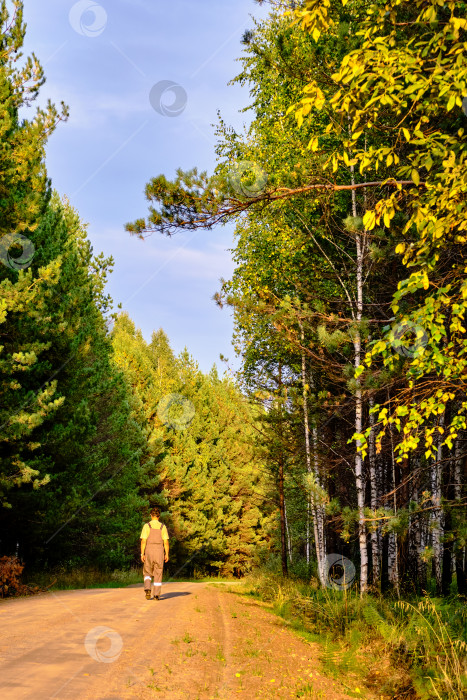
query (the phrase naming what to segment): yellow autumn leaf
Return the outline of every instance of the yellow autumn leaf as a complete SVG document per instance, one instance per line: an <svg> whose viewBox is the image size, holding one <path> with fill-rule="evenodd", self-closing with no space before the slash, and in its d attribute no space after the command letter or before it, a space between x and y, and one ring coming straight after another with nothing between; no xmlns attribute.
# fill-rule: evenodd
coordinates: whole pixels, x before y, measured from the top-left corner
<svg viewBox="0 0 467 700"><path fill-rule="evenodd" d="M367 230L371 230L374 228L376 221L375 211L367 211L363 217L363 222L364 226Z"/></svg>
<svg viewBox="0 0 467 700"><path fill-rule="evenodd" d="M313 137L310 141L308 145L308 149L310 149L314 152L318 151L319 141L318 137Z"/></svg>

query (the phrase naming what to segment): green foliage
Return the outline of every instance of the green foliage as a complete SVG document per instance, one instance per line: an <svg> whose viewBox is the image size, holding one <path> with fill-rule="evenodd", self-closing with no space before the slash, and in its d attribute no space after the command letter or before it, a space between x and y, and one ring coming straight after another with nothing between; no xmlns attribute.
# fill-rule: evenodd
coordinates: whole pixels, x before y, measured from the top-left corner
<svg viewBox="0 0 467 700"><path fill-rule="evenodd" d="M347 54L332 78L338 88L326 108L315 80L305 88L306 97L296 113L299 123L308 114L311 100L316 108L334 110L341 118L330 126L330 133L337 135L349 131L342 150L329 156L324 167L351 163L363 175L384 185L390 181L400 183L390 192L382 186L380 197L366 211L362 221L369 231L380 225L392 230L400 239L395 251L402 256L407 269L405 278L400 280L392 301L395 323L411 325L419 342L418 350L412 351L413 339L400 340L389 332L384 340L375 340L365 362L370 368L379 360L392 369L400 362L400 349L408 346L406 374L411 395L401 394L390 413L383 407L378 416L382 428L378 440L379 445L388 427L394 425L402 434L397 446L399 461L423 447L427 458L435 456L438 445L432 438L433 426L442 414L449 418L443 429L443 444L449 450L465 425L464 355L465 351L465 264L463 251L466 225L463 212L465 203L467 143L462 103L467 92L467 64L464 47L467 29L465 3L452 0L442 5L435 0L419 0L402 2L371 3L357 33L362 39L362 45ZM318 12L314 2L307 2L298 15L316 40L322 33L333 32L335 7L328 4ZM375 137L382 139L380 143L368 144Z"/></svg>
<svg viewBox="0 0 467 700"><path fill-rule="evenodd" d="M464 696L466 690L465 675L467 656L467 647L465 633L466 613L458 598L447 601L427 598L411 601L393 601L381 598L361 597L354 591L317 590L316 586L311 586L298 581L286 580L269 572L256 571L245 583L243 591L273 604L275 611L289 621L301 633L322 644L322 659L327 670L344 678L355 677L371 691L384 697L392 697L401 692L415 691L420 698L440 698L454 700Z"/></svg>
<svg viewBox="0 0 467 700"><path fill-rule="evenodd" d="M33 430L61 407L63 399L57 392L57 383L52 377L42 385L38 384L33 396L27 387L30 376L34 375L50 347L47 334L48 326L46 299L56 288L60 272L60 259L54 259L34 269L10 269L6 264L6 255L11 247L12 258L17 257L12 237L20 235L33 238L50 197L50 187L45 168L45 143L59 120L67 116L64 106L61 116L50 102L46 109L38 109L33 120L19 119L19 110L34 101L44 80L42 68L34 55L21 62L25 32L22 2L14 2L11 17L6 0L2 0L0 7L0 160L0 205L2 213L0 224L0 325L2 336L0 348L0 442L6 451L0 457L0 498L3 504L8 506L7 492L13 487L29 483L36 489L48 483L48 476L40 470L40 460L35 456L36 444L31 437ZM38 332L32 335L28 332L32 323L37 323Z"/></svg>
<svg viewBox="0 0 467 700"><path fill-rule="evenodd" d="M55 197L32 237L38 253L27 274L33 278L36 271L52 261L59 270L55 283L41 292L34 305L28 304L19 311L13 311L5 320L8 341L4 345L5 358L18 347L31 347L35 339L47 339L27 367L8 367L10 380L3 383L3 425L1 433L3 475L12 509L0 515L7 534L2 546L13 549L19 541L22 557L52 564L65 555L70 565L85 558L98 561L104 566L121 566L128 562L134 540L129 527L137 529L140 521L138 511L145 505L138 493L145 459L144 435L132 414L132 399L129 387L113 363L111 345L106 335L103 316L110 302L102 289L113 261L94 256L84 229L74 211ZM9 478L8 467L21 459L24 465L42 475L42 487L38 488L37 480L14 491L14 475ZM53 413L42 397L50 379L49 393L55 392ZM33 421L28 414L36 404L41 419Z"/></svg>
<svg viewBox="0 0 467 700"><path fill-rule="evenodd" d="M13 1L13 14L9 9L7 0L0 0L0 140L2 145L0 152L0 205L2 213L0 225L0 237L14 232L27 235L37 227L40 215L44 212L50 193L50 186L45 167L45 144L60 120L67 118L67 109L63 104L61 113L49 102L46 108L37 108L35 117L31 120L19 118L19 109L33 104L45 79L42 67L34 53L24 61L22 51L26 27L23 21L23 2L17 0Z"/></svg>

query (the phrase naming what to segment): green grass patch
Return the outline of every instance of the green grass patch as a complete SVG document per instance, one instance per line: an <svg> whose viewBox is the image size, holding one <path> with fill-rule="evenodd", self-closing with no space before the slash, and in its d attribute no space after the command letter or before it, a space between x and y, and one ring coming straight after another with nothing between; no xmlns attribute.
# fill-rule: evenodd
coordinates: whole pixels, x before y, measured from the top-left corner
<svg viewBox="0 0 467 700"><path fill-rule="evenodd" d="M63 590L109 588L122 588L132 585L139 584L143 585L142 567L127 570L103 571L96 569L78 569L74 570L56 569L50 571L34 572L24 572L23 581L29 585L37 585L40 589L47 588L51 590ZM193 582L200 583L233 582L233 579L224 579L219 576L195 578L184 577L172 578L168 574L164 574L163 583L186 583Z"/></svg>
<svg viewBox="0 0 467 700"><path fill-rule="evenodd" d="M102 571L95 569L80 569L69 571L61 569L55 569L47 572L38 572L26 573L25 582L29 584L34 584L42 588L47 588L50 590L68 590L94 588L119 588L142 582L141 569L119 570L109 572Z"/></svg>
<svg viewBox="0 0 467 700"><path fill-rule="evenodd" d="M464 602L456 597L445 599L428 597L401 601L388 597L366 595L361 597L355 589L344 591L318 588L299 581L268 573L260 573L249 577L237 592L257 598L270 603L273 611L288 623L291 628L310 642L318 642L321 646L321 661L325 672L342 682L348 693L356 696L355 689L370 691L377 699L408 698L455 700L467 696L466 672L467 646L466 632L467 610Z"/></svg>

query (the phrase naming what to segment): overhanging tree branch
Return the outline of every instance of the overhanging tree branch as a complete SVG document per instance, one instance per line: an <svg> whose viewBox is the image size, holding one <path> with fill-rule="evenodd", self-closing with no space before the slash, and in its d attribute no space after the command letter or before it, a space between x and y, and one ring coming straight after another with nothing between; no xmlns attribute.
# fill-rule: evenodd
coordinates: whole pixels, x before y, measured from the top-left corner
<svg viewBox="0 0 467 700"><path fill-rule="evenodd" d="M294 188L280 187L248 196L241 196L234 190L251 188L251 182L243 187L242 182L233 183L229 177L209 176L204 172L198 174L197 168L187 172L179 170L173 183L161 175L151 181L146 188L146 197L149 202L157 204L160 208L150 205L148 219L139 219L125 226L127 231L142 238L155 232L171 236L178 230L195 230L199 228L212 229L216 224L225 223L257 205L266 206L274 202L289 199L312 192L330 192L349 191L372 187L396 187L400 189L405 186L416 185L413 180L398 180L391 178L386 180L340 185L331 182L315 183ZM425 182L420 182L418 186L424 186Z"/></svg>

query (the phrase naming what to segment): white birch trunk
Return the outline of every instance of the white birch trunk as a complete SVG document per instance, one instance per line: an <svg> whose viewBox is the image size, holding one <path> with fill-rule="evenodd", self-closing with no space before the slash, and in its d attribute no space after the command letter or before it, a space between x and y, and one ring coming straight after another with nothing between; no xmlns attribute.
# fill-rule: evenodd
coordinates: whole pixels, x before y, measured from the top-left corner
<svg viewBox="0 0 467 700"><path fill-rule="evenodd" d="M358 513L358 534L360 554L360 589L361 595L367 590L368 582L368 566L367 535L364 512L365 504L365 490L362 455L358 448L362 445L358 439L356 443L357 448L355 459L355 471ZM363 273L364 241L361 234L357 232L356 237L357 267L356 273L357 283L357 310L356 317L357 325L361 323L363 312ZM355 415L355 431L361 434L363 427L363 395L360 380L357 380ZM356 370L361 365L361 338L359 325L353 339L354 349L354 366ZM355 190L352 190L352 217L357 218L356 195ZM354 166L351 166L351 175L352 185L355 184Z"/></svg>
<svg viewBox="0 0 467 700"><path fill-rule="evenodd" d="M307 562L309 562L310 548L310 515L313 521L313 525L318 572L322 585L326 584L325 560L326 556L325 529L324 531L325 517L325 510L324 505L320 504L312 492L308 496L307 509ZM313 461L311 457L310 434L308 412L308 401L306 389L306 360L304 352L302 352L302 375L303 397L304 423L305 439L306 461L308 474L313 475L316 485L320 488L318 449L318 437L316 423L313 421L312 431ZM310 374L310 384L313 390L315 390L314 380ZM304 333L301 324L301 341L303 346L304 340Z"/></svg>
<svg viewBox="0 0 467 700"><path fill-rule="evenodd" d="M312 472L311 463L309 432L308 406L306 386L306 361L305 354L302 350L301 360L302 380L303 402L304 424L305 442L306 462L308 475ZM306 560L308 565L310 561L310 539L311 533L310 524L310 520L312 516L312 505L310 495L307 498L306 542ZM303 347L304 337L303 328L301 326L301 341Z"/></svg>
<svg viewBox="0 0 467 700"><path fill-rule="evenodd" d="M326 558L327 552L325 530L325 524L326 516L324 504L320 500L315 499L314 504L314 515L316 546L316 550L318 569L320 579L323 586L325 586L327 582ZM318 488L322 490L322 485L319 472L318 445L318 432L316 422L314 419L311 433L312 437L313 455L313 472L315 481ZM311 376L310 381L313 389L315 389L313 377Z"/></svg>

